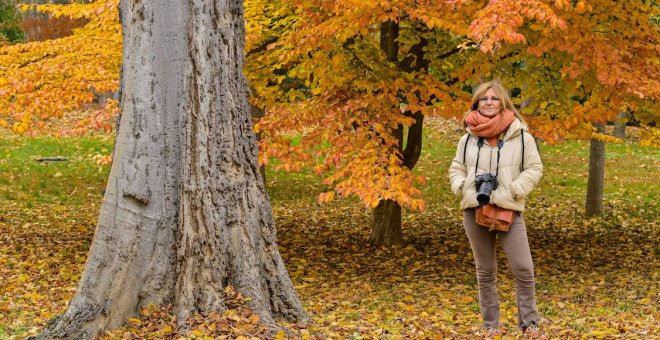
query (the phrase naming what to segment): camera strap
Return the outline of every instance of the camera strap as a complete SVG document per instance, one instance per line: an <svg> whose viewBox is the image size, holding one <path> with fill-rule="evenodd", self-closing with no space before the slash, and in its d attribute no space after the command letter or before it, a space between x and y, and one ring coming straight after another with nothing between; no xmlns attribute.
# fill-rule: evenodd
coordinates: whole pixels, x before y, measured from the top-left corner
<svg viewBox="0 0 660 340"><path fill-rule="evenodd" d="M522 128L520 129L521 135L522 153L520 169L520 173L524 171L524 164L525 150L524 135L524 131Z"/></svg>
<svg viewBox="0 0 660 340"><path fill-rule="evenodd" d="M521 157L520 172L524 172L525 151L524 134L524 130L521 128L520 132L521 138L522 153ZM466 140L464 144L463 157L463 164L466 165L466 159L467 147L470 139L470 135L468 132L466 135ZM478 144L479 148L483 145L483 141L480 145L478 141ZM478 167L478 155L477 158L477 162L476 167ZM498 147L501 148L501 146ZM498 156L499 158L499 153Z"/></svg>
<svg viewBox="0 0 660 340"><path fill-rule="evenodd" d="M499 169L500 154L500 150L503 146L503 134L498 135L497 149L497 153L496 172L496 176L498 175ZM484 137L479 137L478 141L477 142L478 149L476 162L475 167L475 176L476 176L478 169L479 158L480 154L480 150L484 143Z"/></svg>
<svg viewBox="0 0 660 340"><path fill-rule="evenodd" d="M477 174L478 170L479 158L480 154L480 150L484 143L484 137L479 137L479 138L477 142L478 149L477 153L477 157L475 167L475 177Z"/></svg>
<svg viewBox="0 0 660 340"><path fill-rule="evenodd" d="M468 133L466 133L466 140L464 145L463 156L463 164L466 165L466 154L468 143L470 139L470 134Z"/></svg>

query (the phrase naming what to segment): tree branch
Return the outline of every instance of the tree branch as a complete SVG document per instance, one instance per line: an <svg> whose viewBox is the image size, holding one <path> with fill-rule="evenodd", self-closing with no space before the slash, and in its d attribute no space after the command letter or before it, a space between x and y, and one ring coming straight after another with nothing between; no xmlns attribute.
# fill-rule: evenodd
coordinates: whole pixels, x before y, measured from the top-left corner
<svg viewBox="0 0 660 340"><path fill-rule="evenodd" d="M258 53L263 51L266 50L269 45L279 40L279 37L275 36L273 36L268 38L259 45L246 53L246 57L252 54Z"/></svg>

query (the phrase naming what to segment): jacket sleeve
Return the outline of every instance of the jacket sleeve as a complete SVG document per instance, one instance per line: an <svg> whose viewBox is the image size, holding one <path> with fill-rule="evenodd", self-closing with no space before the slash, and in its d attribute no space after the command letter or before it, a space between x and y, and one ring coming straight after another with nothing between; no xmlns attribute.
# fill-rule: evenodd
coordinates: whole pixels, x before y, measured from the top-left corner
<svg viewBox="0 0 660 340"><path fill-rule="evenodd" d="M528 196L539 182L543 172L543 165L534 138L529 134L525 134L524 138L525 144L524 153L524 168L517 178L512 181L510 187L511 193L515 200L522 199Z"/></svg>
<svg viewBox="0 0 660 340"><path fill-rule="evenodd" d="M451 191L457 196L461 196L462 192L462 188L464 183L467 176L467 168L465 164L465 160L463 158L463 151L466 143L468 139L468 134L465 134L459 141L456 152L456 154L450 166L448 175L451 187Z"/></svg>

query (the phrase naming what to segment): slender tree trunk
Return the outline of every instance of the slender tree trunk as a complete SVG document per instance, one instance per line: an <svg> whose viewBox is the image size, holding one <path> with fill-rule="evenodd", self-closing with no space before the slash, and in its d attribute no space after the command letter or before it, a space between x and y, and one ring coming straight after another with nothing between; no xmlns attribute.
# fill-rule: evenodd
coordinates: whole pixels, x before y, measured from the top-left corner
<svg viewBox="0 0 660 340"><path fill-rule="evenodd" d="M423 125L424 116L419 112L412 113L408 112L415 120L415 121L409 128L406 142L406 146L402 153L403 155L403 165L412 170L418 161L421 154L422 145Z"/></svg>
<svg viewBox="0 0 660 340"><path fill-rule="evenodd" d="M382 200L372 211L372 218L373 222L372 229L369 241L372 245L381 246L388 246L399 245L403 243L401 216L402 208L398 202L391 200ZM409 127L405 149L402 151L403 159L403 165L411 169L415 166L421 154L422 142L423 120L424 116L421 113L417 112L411 115L415 118L415 123ZM401 141L399 147L402 150L403 139L403 127L401 127L395 132L395 136Z"/></svg>
<svg viewBox="0 0 660 340"><path fill-rule="evenodd" d="M586 216L595 216L602 215L604 209L603 204L604 175L605 167L605 144L602 140L591 139L589 162L589 174L587 187L586 208ZM604 132L604 123L597 123L596 126L599 132Z"/></svg>
<svg viewBox="0 0 660 340"><path fill-rule="evenodd" d="M372 245L381 246L390 246L403 244L401 216L401 207L398 202L391 200L382 200L372 211L372 229L369 241ZM402 61L398 62L398 42L399 28L398 23L388 21L381 24L380 49L386 54L388 61L396 63L403 72L416 72L428 68L428 61L424 59L424 47L428 44L425 39L411 48L410 53ZM408 128L405 150L403 147L404 143L404 126L399 126L393 134L399 141L398 150L402 155L402 164L412 170L421 155L423 122L423 115L419 112L408 112L403 113L415 118L415 123Z"/></svg>
<svg viewBox="0 0 660 340"><path fill-rule="evenodd" d="M626 117L626 113L625 111L621 111L618 115L616 120L614 124L613 136L621 139L625 139L626 135L625 131L626 127L627 120Z"/></svg>
<svg viewBox="0 0 660 340"><path fill-rule="evenodd" d="M387 246L398 245L403 242L401 227L401 207L398 202L391 200L381 200L377 206L372 209L372 229L369 241L372 245L379 246ZM397 40L399 33L399 26L397 22L391 21L387 21L381 24L380 31L380 48L385 54L389 62L398 63L398 50L399 48ZM399 140L399 150L403 142L403 127L400 125L394 133Z"/></svg>
<svg viewBox="0 0 660 340"><path fill-rule="evenodd" d="M396 22L390 20L385 22L381 23L380 32L380 49L386 54L387 60L394 63L398 63L398 51L399 47L397 39L399 35L399 24Z"/></svg>
<svg viewBox="0 0 660 340"><path fill-rule="evenodd" d="M376 208L372 210L373 225L370 237L370 243L373 245L382 246L389 246L402 244L403 240L401 228L401 205L392 200L381 200Z"/></svg>
<svg viewBox="0 0 660 340"><path fill-rule="evenodd" d="M224 309L224 287L231 285L251 299L251 307L267 324L277 317L302 321L309 320L294 291L275 242L275 229L269 201L259 174L256 161L257 147L251 127L245 82L242 73L244 35L242 2L235 0L197 0L186 2L170 0L123 0L120 7L124 38L122 90L122 112L113 164L90 253L74 298L63 315L52 320L39 338L54 339L91 339L103 330L117 328L147 304L161 305L172 303L181 323L190 313Z"/></svg>

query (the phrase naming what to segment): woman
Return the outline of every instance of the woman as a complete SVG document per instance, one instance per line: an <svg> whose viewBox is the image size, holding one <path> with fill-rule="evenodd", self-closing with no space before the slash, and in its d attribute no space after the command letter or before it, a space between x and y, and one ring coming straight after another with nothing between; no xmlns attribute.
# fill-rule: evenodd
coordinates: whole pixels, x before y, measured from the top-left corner
<svg viewBox="0 0 660 340"><path fill-rule="evenodd" d="M480 307L486 334L490 336L500 335L500 314L496 280L497 267L495 249L495 240L499 239L516 280L516 294L518 313L518 325L527 337L542 337L538 329L539 317L535 302L534 292L535 288L533 263L526 232L526 226L521 214L524 210L526 197L538 183L542 175L542 163L534 139L527 131L527 127L522 117L516 110L506 89L497 80L481 84L473 94L471 109L463 118L463 125L467 132L459 141L455 157L449 170L449 177L452 191L461 198L461 207L464 211L464 227L471 246L476 264ZM477 217L482 223L486 221L489 228L476 224ZM496 176L490 183L484 174ZM492 191L487 193L488 185L492 186ZM508 232L499 230L508 228Z"/></svg>

